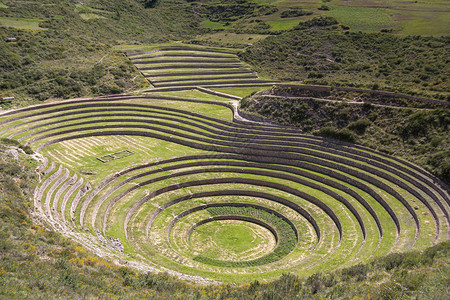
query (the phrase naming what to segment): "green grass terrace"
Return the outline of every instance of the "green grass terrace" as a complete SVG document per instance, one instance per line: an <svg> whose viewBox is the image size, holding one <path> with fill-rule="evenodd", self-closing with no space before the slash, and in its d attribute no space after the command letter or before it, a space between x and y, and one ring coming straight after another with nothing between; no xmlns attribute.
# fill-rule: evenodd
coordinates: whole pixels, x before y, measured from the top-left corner
<svg viewBox="0 0 450 300"><path fill-rule="evenodd" d="M354 265L394 252L425 248L449 239L449 188L437 178L414 164L361 146L303 134L296 128L257 123L238 119L229 99L188 97L198 92L190 92L183 97L160 93L140 95L123 95L56 102L10 111L0 115L0 137L19 141L42 155L42 163L38 170L43 178L34 198L35 213L54 229L78 241L102 256L123 260L140 270L167 270L178 276L197 276L225 282L248 282L257 279L273 279L287 272L303 275ZM131 56L133 61L146 60L141 56L168 54L167 50ZM212 54L192 51L192 55Z"/></svg>
<svg viewBox="0 0 450 300"><path fill-rule="evenodd" d="M204 48L190 48L183 46L176 47L175 46L158 48L150 51L137 52L135 51L126 53L131 61L152 85L157 88L186 87L213 87L268 86L272 85L276 81L270 80L262 80L258 76L249 66L239 60L235 53L223 50Z"/></svg>

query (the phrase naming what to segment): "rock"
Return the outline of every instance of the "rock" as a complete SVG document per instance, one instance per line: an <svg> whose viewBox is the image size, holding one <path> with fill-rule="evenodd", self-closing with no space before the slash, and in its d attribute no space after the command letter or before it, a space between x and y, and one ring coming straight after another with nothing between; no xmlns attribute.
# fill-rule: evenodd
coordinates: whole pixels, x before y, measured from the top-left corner
<svg viewBox="0 0 450 300"><path fill-rule="evenodd" d="M111 247L121 253L123 253L124 249L124 247L121 243L119 239L114 237L109 237L109 243Z"/></svg>
<svg viewBox="0 0 450 300"><path fill-rule="evenodd" d="M106 240L98 229L96 229L95 232L97 236L99 241L104 245L107 245L108 244Z"/></svg>
<svg viewBox="0 0 450 300"><path fill-rule="evenodd" d="M15 159L13 160L18 160L19 154L19 152L15 149L9 149L5 151L5 155L6 154L13 157Z"/></svg>

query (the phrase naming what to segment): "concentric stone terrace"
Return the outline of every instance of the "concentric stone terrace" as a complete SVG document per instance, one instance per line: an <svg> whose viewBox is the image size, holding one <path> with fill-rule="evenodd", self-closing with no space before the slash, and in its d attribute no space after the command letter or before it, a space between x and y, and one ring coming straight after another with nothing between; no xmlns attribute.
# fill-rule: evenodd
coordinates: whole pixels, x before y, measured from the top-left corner
<svg viewBox="0 0 450 300"><path fill-rule="evenodd" d="M170 47L168 48L162 48L147 52L135 52L127 54L130 59L148 80L157 88L170 88L193 87L199 86L206 87L268 86L274 83L274 81L268 81L259 79L257 74L247 65L240 61L235 53L230 50L220 50L196 48L178 47Z"/></svg>
<svg viewBox="0 0 450 300"><path fill-rule="evenodd" d="M42 182L35 195L36 214L53 227L103 255L115 256L143 269L152 267L162 270L232 282L274 278L282 273L291 272L304 275L351 265L393 252L422 248L449 239L449 190L440 180L413 164L357 145L339 143L314 136L303 135L295 129L235 120L231 103L225 101L204 101L171 96L150 95L144 96L122 96L51 103L7 112L0 116L1 137L15 139L41 153L45 159L38 171L42 174ZM127 150L134 154L104 162L96 158Z"/></svg>

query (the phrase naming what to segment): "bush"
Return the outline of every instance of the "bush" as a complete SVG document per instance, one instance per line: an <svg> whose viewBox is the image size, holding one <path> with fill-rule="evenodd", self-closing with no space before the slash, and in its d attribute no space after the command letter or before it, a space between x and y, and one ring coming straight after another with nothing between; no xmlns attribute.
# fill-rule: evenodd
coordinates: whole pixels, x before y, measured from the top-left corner
<svg viewBox="0 0 450 300"><path fill-rule="evenodd" d="M299 16L311 15L314 13L310 11L306 11L302 9L288 9L290 10L283 11L280 15L281 18L300 17Z"/></svg>
<svg viewBox="0 0 450 300"><path fill-rule="evenodd" d="M435 128L440 130L438 131L443 131L448 130L448 126L450 123L450 110L445 110L438 109L434 111L421 111L414 114L406 120L405 126L399 129L400 135L405 139L427 135L430 129L431 128Z"/></svg>
<svg viewBox="0 0 450 300"><path fill-rule="evenodd" d="M1 141L2 144L15 146L19 146L21 144L18 141L6 138L2 138Z"/></svg>
<svg viewBox="0 0 450 300"><path fill-rule="evenodd" d="M434 246L427 249L423 252L423 256L431 260L435 259L435 257L446 257L450 256L450 242L445 242Z"/></svg>
<svg viewBox="0 0 450 300"><path fill-rule="evenodd" d="M363 134L365 132L366 128L370 126L371 125L371 121L367 119L363 118L363 119L358 120L350 123L347 127L349 129L359 134Z"/></svg>
<svg viewBox="0 0 450 300"><path fill-rule="evenodd" d="M9 163L2 163L4 162L0 163L0 173L2 173L10 176L13 177L21 173L22 170L20 166L15 164Z"/></svg>
<svg viewBox="0 0 450 300"><path fill-rule="evenodd" d="M389 300L400 299L405 299L407 295L407 293L406 288L395 282L388 282L382 284L377 288L376 292L379 299Z"/></svg>
<svg viewBox="0 0 450 300"><path fill-rule="evenodd" d="M354 143L356 139L351 131L347 129L344 129L340 130L335 127L331 126L329 127L325 127L320 129L317 133L317 134L321 136L335 139L347 142L351 142Z"/></svg>
<svg viewBox="0 0 450 300"><path fill-rule="evenodd" d="M305 286L310 288L310 292L313 294L317 294L318 293L322 290L324 286L323 282L322 275L321 273L316 273L306 279Z"/></svg>
<svg viewBox="0 0 450 300"><path fill-rule="evenodd" d="M28 146L24 146L22 145L18 147L21 148L25 153L29 155L34 154L34 152L31 148L31 147L27 145Z"/></svg>
<svg viewBox="0 0 450 300"><path fill-rule="evenodd" d="M379 259L372 264L376 265L379 268L386 269L384 270L389 271L395 269L413 268L421 266L426 265L432 264L433 259L427 256L426 252L422 253L416 252L411 252L409 253L395 253L391 254ZM430 255L432 252L427 255Z"/></svg>
<svg viewBox="0 0 450 300"><path fill-rule="evenodd" d="M331 17L316 17L311 20L305 21L307 22L302 22L292 28L299 30L297 29L306 29L314 27L325 27L334 25L339 24L337 20Z"/></svg>
<svg viewBox="0 0 450 300"><path fill-rule="evenodd" d="M360 264L347 268L342 269L342 277L344 281L349 279L355 276L357 281L364 281L366 278L369 269L367 265Z"/></svg>
<svg viewBox="0 0 450 300"><path fill-rule="evenodd" d="M412 291L419 290L420 288L426 280L427 275L421 272L410 271L402 270L402 271L395 274L394 273L395 281L399 283L403 286Z"/></svg>
<svg viewBox="0 0 450 300"><path fill-rule="evenodd" d="M55 264L55 267L63 270L70 270L69 260L68 262L68 260L64 258L61 258L57 260Z"/></svg>
<svg viewBox="0 0 450 300"><path fill-rule="evenodd" d="M74 288L77 286L78 280L76 276L70 271L63 271L60 275L60 280L59 280L62 285L72 288Z"/></svg>

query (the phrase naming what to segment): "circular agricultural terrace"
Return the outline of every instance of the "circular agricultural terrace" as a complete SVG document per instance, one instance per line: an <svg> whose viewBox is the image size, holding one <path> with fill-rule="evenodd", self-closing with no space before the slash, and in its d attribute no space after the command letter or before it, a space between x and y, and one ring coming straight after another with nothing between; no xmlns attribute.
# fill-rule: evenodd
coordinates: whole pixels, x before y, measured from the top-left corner
<svg viewBox="0 0 450 300"><path fill-rule="evenodd" d="M35 194L35 214L55 229L74 239L103 256L108 256L142 269L161 270L231 282L271 279L288 272L304 275L352 265L394 252L425 248L449 238L449 190L440 180L413 164L360 146L342 143L299 133L296 129L234 120L232 106L226 101L202 101L170 96L134 95L57 102L11 111L0 116L0 137L18 140L44 155L44 160L38 171L42 174L42 181Z"/></svg>

